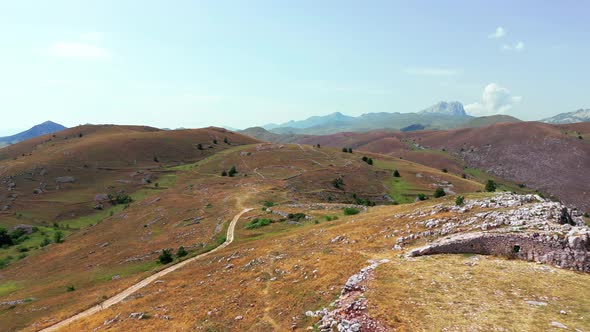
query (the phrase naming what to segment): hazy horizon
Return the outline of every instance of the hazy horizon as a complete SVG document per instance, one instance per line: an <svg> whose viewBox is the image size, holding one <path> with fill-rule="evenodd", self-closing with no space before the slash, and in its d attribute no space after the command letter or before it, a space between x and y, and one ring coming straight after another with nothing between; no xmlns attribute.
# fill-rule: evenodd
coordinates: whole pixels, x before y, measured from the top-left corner
<svg viewBox="0 0 590 332"><path fill-rule="evenodd" d="M585 79L590 73L586 57L590 50L590 26L585 17L590 5L584 2L497 1L492 5L464 1L432 2L375 1L363 3L337 1L285 3L260 1L227 3L182 1L172 4L161 1L103 1L99 3L83 3L62 0L49 3L23 1L0 4L0 10L6 14L0 25L4 51L0 55L0 88L4 93L0 107L10 120L0 123L0 136L10 135L48 120L70 127L86 123L140 124L163 128L223 126L243 128L339 112L353 116L376 112L417 112L440 101L460 101L471 115L508 114L524 120L536 120L589 107Z"/></svg>

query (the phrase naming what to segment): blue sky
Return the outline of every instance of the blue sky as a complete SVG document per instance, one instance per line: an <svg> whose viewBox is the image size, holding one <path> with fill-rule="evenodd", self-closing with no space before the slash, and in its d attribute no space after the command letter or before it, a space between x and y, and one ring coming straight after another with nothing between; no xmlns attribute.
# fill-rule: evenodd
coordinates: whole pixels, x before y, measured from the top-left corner
<svg viewBox="0 0 590 332"><path fill-rule="evenodd" d="M240 128L336 112L354 115L371 112L415 112L442 100L463 102L470 113L481 115L505 113L527 120L533 120L590 106L587 80L590 76L590 24L588 20L590 2L584 1L285 1L134 1L116 0L88 1L3 1L0 5L0 108L3 120L0 124L0 135L50 119L68 126L88 123L144 124L159 127L195 127L227 125Z"/></svg>

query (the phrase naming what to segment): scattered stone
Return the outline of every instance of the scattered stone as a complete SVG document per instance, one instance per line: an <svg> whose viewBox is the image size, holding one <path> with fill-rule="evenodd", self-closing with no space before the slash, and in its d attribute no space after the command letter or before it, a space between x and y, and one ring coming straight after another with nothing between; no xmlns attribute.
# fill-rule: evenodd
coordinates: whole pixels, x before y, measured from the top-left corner
<svg viewBox="0 0 590 332"><path fill-rule="evenodd" d="M530 300L532 301L526 301L529 305L540 306L547 306L547 303L546 302L536 301Z"/></svg>
<svg viewBox="0 0 590 332"><path fill-rule="evenodd" d="M569 328L565 325L561 323L556 321L552 321L551 324L551 326L558 328L564 329L568 329Z"/></svg>
<svg viewBox="0 0 590 332"><path fill-rule="evenodd" d="M243 318L243 316L239 315L240 316L236 316L235 319L237 321L244 319Z"/></svg>
<svg viewBox="0 0 590 332"><path fill-rule="evenodd" d="M138 319L143 319L143 318L145 314L142 312L135 312L130 314L129 318L137 319L140 320Z"/></svg>
<svg viewBox="0 0 590 332"><path fill-rule="evenodd" d="M61 176L63 177L59 177L55 178L55 182L59 184L64 183L74 183L76 180L76 178L72 176Z"/></svg>

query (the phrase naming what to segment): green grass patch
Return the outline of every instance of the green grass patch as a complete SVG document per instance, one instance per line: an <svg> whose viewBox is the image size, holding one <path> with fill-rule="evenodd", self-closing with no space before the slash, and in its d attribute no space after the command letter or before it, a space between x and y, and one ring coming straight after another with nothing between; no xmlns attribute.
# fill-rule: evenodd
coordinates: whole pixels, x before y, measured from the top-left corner
<svg viewBox="0 0 590 332"><path fill-rule="evenodd" d="M23 288L16 282L12 281L8 281L0 284L0 296L4 296Z"/></svg>
<svg viewBox="0 0 590 332"><path fill-rule="evenodd" d="M247 229L254 229L262 227L269 225L274 222L273 220L265 218L256 218L246 224L245 227Z"/></svg>
<svg viewBox="0 0 590 332"><path fill-rule="evenodd" d="M155 261L145 261L147 262L130 263L123 266L118 266L115 268L105 268L99 267L93 271L92 280L94 281L103 282L112 280L114 276L118 276L122 278L149 271L154 270L159 264Z"/></svg>
<svg viewBox="0 0 590 332"><path fill-rule="evenodd" d="M355 215L359 213L360 211L358 209L351 207L345 207L343 210L344 214L347 215Z"/></svg>

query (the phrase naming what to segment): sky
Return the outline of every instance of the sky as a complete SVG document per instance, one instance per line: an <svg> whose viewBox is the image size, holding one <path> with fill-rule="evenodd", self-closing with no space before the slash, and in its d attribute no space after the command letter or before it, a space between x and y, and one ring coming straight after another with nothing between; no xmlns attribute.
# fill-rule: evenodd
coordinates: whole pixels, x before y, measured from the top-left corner
<svg viewBox="0 0 590 332"><path fill-rule="evenodd" d="M220 126L242 128L337 112L352 115L374 112L416 112L440 101L461 101L469 114L475 115L508 114L527 120L536 120L564 112L590 107L589 79L590 75L590 1L434 1L330 1L255 1L210 1L54 0L50 1L0 0L0 137L48 120L68 126L90 123L140 124L164 128Z"/></svg>

